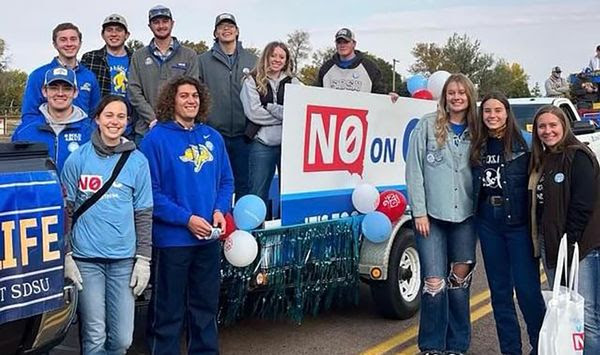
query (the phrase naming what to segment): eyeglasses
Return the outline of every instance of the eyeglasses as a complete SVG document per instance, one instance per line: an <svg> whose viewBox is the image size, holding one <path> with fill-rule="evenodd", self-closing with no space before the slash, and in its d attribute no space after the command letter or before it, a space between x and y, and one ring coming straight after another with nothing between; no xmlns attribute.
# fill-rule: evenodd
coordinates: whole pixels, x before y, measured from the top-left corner
<svg viewBox="0 0 600 355"><path fill-rule="evenodd" d="M67 85L47 85L46 90L51 94L56 94L60 92L62 93L69 94L73 92L74 92L75 88L73 86Z"/></svg>
<svg viewBox="0 0 600 355"><path fill-rule="evenodd" d="M226 22L222 22L224 23L220 23L217 27L217 29L222 30L232 29L236 27L236 25Z"/></svg>

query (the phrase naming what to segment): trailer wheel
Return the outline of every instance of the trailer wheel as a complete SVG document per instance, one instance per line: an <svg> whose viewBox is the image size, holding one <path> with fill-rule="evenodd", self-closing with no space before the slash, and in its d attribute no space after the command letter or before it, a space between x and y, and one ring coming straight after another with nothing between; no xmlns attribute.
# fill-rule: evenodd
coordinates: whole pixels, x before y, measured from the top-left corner
<svg viewBox="0 0 600 355"><path fill-rule="evenodd" d="M371 282L370 286L372 296L379 311L385 318L396 319L407 319L413 316L417 311L420 305L421 280L419 259L414 234L412 230L408 228L402 228L393 244L390 255L388 269L388 280Z"/></svg>

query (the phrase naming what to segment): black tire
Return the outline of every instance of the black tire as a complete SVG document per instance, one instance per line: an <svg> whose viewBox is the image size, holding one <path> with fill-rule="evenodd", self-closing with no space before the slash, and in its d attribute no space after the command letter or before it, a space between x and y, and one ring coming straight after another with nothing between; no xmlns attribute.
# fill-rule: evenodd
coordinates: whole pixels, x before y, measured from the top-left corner
<svg viewBox="0 0 600 355"><path fill-rule="evenodd" d="M411 228L402 228L397 235L392 247L389 260L388 271L388 278L384 281L371 281L370 286L372 296L378 310L383 317L391 319L406 319L410 318L418 311L420 304L421 282L419 261L414 234Z"/></svg>

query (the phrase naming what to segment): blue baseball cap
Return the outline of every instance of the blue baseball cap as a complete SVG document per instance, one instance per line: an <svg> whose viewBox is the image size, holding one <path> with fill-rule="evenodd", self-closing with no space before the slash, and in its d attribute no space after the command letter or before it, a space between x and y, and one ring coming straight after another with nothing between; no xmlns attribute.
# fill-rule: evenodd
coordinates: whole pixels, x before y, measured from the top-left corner
<svg viewBox="0 0 600 355"><path fill-rule="evenodd" d="M67 83L73 87L77 87L76 75L74 71L70 69L62 67L56 67L47 71L45 75L44 86L50 85L52 83L60 81Z"/></svg>
<svg viewBox="0 0 600 355"><path fill-rule="evenodd" d="M172 14L170 9L162 5L158 5L153 7L149 10L149 21L152 21L154 18L159 17L165 17L171 19L173 19Z"/></svg>

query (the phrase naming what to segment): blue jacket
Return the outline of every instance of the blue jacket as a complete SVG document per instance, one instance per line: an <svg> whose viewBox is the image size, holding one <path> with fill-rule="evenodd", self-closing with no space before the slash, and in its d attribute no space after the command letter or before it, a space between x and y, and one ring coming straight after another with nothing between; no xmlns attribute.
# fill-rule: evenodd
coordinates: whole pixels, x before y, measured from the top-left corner
<svg viewBox="0 0 600 355"><path fill-rule="evenodd" d="M12 141L32 141L44 143L48 146L50 156L56 164L59 175L65 162L69 155L83 144L89 141L95 125L79 107L75 106L72 115L64 122L67 122L62 130L57 134L50 124L51 120L47 110L47 104L41 104L39 112L35 115L31 115L27 121L22 121L15 131L12 136Z"/></svg>
<svg viewBox="0 0 600 355"><path fill-rule="evenodd" d="M527 146L522 146L517 142L513 142L512 156L507 160L503 160L500 165L500 175L502 179L502 188L505 223L508 225L520 225L527 224L529 219L528 200L528 170L530 155ZM483 168L482 164L472 167L473 185L473 194L474 208L476 215L480 199L480 193L482 184Z"/></svg>
<svg viewBox="0 0 600 355"><path fill-rule="evenodd" d="M174 121L156 124L142 140L140 149L146 156L149 162L154 204L153 217L153 246L160 247L191 246L201 245L215 241L199 240L186 228L191 215L199 216L212 224L212 217L215 209L225 213L230 210L234 186L231 167L222 136L214 129L204 124L197 124L188 131Z"/></svg>
<svg viewBox="0 0 600 355"><path fill-rule="evenodd" d="M54 58L51 62L36 69L28 76L27 82L23 97L22 106L22 119L28 119L39 115L39 106L47 101L42 94L42 88L44 84L45 77L45 73L50 69L62 66L58 59ZM90 70L83 65L79 64L74 70L76 75L78 90L78 96L74 99L73 104L79 107L90 117L92 117L95 109L101 98L101 94L99 85L95 76Z"/></svg>

